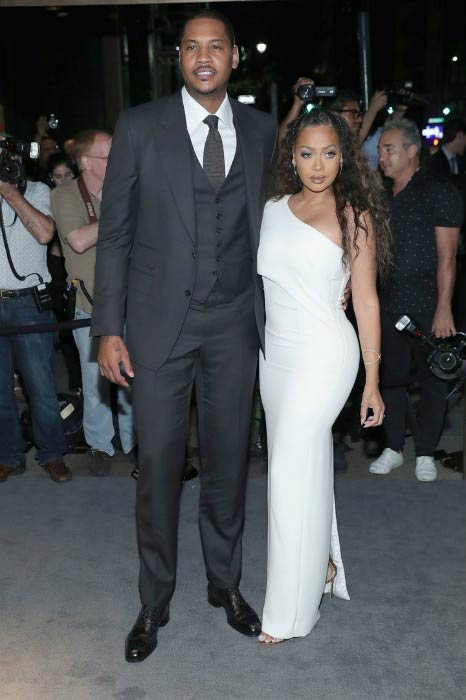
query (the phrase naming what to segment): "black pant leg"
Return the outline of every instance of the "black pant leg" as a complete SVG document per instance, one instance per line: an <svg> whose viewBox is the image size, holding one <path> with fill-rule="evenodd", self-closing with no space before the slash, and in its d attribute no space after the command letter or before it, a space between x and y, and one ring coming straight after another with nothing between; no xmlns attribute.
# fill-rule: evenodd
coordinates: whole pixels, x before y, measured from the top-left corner
<svg viewBox="0 0 466 700"><path fill-rule="evenodd" d="M415 421L413 427L413 434L416 456L433 456L443 429L448 402L445 397L448 393L450 387L449 383L434 376L428 368L427 359L431 349L418 341L414 341L413 350L413 355L415 366L415 378L419 383L421 391L415 414ZM432 315L422 315L417 319L420 326L429 334L432 322Z"/></svg>
<svg viewBox="0 0 466 700"><path fill-rule="evenodd" d="M413 379L410 374L412 345L412 338L395 329L395 323L398 317L388 312L381 311L381 338L382 358L380 374L381 393L385 404L385 417L383 425L386 446L397 451L402 451L404 444L404 439L409 408L407 388Z"/></svg>
<svg viewBox="0 0 466 700"><path fill-rule="evenodd" d="M241 575L242 550L241 545L244 518L245 490L247 478L247 464L252 405L258 355L258 337L254 317L252 296L248 294L222 307L204 311L205 339L201 349L196 376L196 389L201 457L201 488L199 522L205 562L208 579L217 587L226 588L238 586Z"/></svg>
<svg viewBox="0 0 466 700"><path fill-rule="evenodd" d="M185 449L189 428L190 397L194 378L195 354L189 349L190 334L183 332L170 358L160 370L154 372L136 365L133 383L133 406L138 436L138 458L140 470L137 486L136 507L137 528L140 562L139 588L142 603L160 607L170 600L175 587L180 489L185 456Z"/></svg>

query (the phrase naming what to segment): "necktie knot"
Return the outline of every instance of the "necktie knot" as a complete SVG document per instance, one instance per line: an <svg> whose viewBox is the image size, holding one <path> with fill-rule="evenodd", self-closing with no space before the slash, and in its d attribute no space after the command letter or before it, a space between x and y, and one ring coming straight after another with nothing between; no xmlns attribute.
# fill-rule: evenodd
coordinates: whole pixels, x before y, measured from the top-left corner
<svg viewBox="0 0 466 700"><path fill-rule="evenodd" d="M218 126L219 118L217 115L213 115L211 114L206 117L203 121L209 128L210 129L218 129Z"/></svg>

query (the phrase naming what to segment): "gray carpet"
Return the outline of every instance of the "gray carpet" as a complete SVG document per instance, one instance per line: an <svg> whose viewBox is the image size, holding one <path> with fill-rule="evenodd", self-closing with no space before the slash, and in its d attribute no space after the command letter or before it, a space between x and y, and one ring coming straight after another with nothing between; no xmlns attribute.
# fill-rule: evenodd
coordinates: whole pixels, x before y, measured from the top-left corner
<svg viewBox="0 0 466 700"><path fill-rule="evenodd" d="M466 615L464 538L466 482L341 481L337 483L337 502L341 540L352 601L323 600L320 622L309 637L270 648L235 633L225 624L223 611L208 607L197 525L198 480L186 483L183 496L178 581L169 625L159 633L159 649L143 665L131 666L123 661L123 640L139 609L136 586L137 563L133 515L135 482L128 478L76 478L71 484L55 485L37 471L13 478L0 486L0 661L0 700L305 700L457 700L464 698L465 678ZM264 592L266 528L265 478L249 480L242 591L260 612Z"/></svg>

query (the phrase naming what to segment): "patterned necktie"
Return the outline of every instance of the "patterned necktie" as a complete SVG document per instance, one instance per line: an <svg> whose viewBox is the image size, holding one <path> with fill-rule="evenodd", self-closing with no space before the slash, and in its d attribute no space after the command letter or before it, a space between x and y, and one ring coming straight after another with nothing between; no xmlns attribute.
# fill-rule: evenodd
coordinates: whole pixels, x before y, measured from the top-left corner
<svg viewBox="0 0 466 700"><path fill-rule="evenodd" d="M205 144L203 158L203 168L208 178L215 190L219 190L225 179L225 163L222 138L218 130L218 124L219 118L215 115L209 115L203 121L209 128L209 130Z"/></svg>

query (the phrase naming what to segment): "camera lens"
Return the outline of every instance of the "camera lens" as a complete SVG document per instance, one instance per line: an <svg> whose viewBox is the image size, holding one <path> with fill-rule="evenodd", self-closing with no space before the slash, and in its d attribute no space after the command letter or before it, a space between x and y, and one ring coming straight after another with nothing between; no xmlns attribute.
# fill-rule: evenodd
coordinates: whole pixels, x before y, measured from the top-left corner
<svg viewBox="0 0 466 700"><path fill-rule="evenodd" d="M54 129L58 128L59 122L58 117L56 117L53 113L49 115L48 120L48 126L50 129Z"/></svg>

